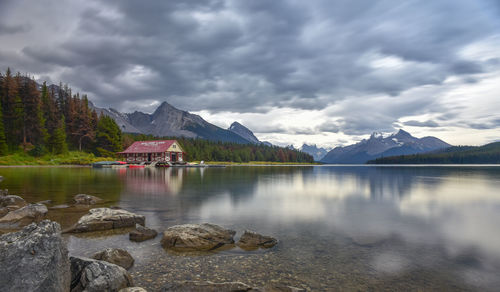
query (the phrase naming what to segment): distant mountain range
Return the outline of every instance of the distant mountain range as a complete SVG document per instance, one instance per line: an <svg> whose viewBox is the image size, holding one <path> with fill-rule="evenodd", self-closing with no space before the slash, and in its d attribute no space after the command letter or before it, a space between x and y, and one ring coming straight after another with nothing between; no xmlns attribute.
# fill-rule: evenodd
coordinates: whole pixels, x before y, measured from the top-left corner
<svg viewBox="0 0 500 292"><path fill-rule="evenodd" d="M270 143L259 141L249 129L235 121L228 129L223 129L208 122L198 115L192 114L186 111L180 110L165 102L164 102L151 114L136 111L132 113L122 113L112 108L108 109L100 108L96 107L92 104L89 105L94 108L98 114L103 114L112 117L121 128L123 132L149 134L159 137L170 136L178 137L199 138L215 141L230 142L244 144L261 144L270 145Z"/></svg>
<svg viewBox="0 0 500 292"><path fill-rule="evenodd" d="M367 162L370 164L500 164L500 142L496 142L480 146L455 146L427 153L399 156L393 156L380 158Z"/></svg>
<svg viewBox="0 0 500 292"><path fill-rule="evenodd" d="M343 164L363 164L368 161L383 157L399 155L405 155L421 153L447 148L451 145L435 137L428 137L418 138L414 137L409 133L403 130L399 130L398 132L386 137L379 133L373 133L369 139L365 139L358 143L343 147L336 147L320 160L324 163Z"/></svg>
<svg viewBox="0 0 500 292"><path fill-rule="evenodd" d="M315 161L321 161L324 156L328 153L328 150L324 148L318 147L315 145L309 145L304 143L299 150L306 153L312 155Z"/></svg>

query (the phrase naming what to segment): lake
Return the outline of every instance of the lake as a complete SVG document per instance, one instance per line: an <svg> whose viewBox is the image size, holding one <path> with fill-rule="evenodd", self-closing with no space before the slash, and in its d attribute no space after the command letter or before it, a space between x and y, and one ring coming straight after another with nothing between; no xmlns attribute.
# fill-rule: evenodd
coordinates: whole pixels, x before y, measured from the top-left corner
<svg viewBox="0 0 500 292"><path fill-rule="evenodd" d="M130 271L136 285L155 290L169 282L182 280L239 281L256 286L276 282L315 291L346 290L467 290L498 290L500 281L500 167L485 166L234 166L223 168L110 169L70 168L0 168L0 174L5 178L0 187L23 197L29 202L52 200L54 205L68 203L78 192L94 195L106 200L105 206L116 206L146 216L146 225L161 231L176 224L210 222L238 231L236 240L246 228L278 238L279 244L272 249L249 252L236 248L215 253L196 255L173 254L165 251L159 244L161 237L140 243L129 242L127 230L70 235L64 235L70 254L88 256L106 247L125 248L137 260ZM87 210L69 209L50 209L48 217L67 227L76 222Z"/></svg>

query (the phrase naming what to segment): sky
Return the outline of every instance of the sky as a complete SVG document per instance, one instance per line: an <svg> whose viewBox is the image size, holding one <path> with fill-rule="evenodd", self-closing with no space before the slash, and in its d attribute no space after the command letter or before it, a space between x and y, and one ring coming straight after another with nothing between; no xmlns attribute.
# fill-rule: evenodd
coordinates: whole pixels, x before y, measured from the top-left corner
<svg viewBox="0 0 500 292"><path fill-rule="evenodd" d="M39 81L68 83L73 89L89 95L90 100L100 107L112 107L124 112L142 111L151 113L161 102L166 101L178 108L198 114L208 121L226 129L235 120L250 128L260 140L280 145L316 144L327 148L357 142L375 132L390 133L402 128L418 137L435 136L455 145L479 145L500 140L500 1L496 0L389 0L272 0L198 0L176 1L88 0L56 1L0 0L0 70L4 72L7 68L32 75Z"/></svg>

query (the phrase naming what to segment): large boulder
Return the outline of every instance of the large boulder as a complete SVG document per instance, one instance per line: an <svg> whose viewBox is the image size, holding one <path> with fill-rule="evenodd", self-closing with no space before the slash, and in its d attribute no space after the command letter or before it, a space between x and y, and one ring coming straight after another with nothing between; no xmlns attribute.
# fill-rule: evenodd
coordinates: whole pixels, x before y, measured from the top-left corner
<svg viewBox="0 0 500 292"><path fill-rule="evenodd" d="M102 199L95 196L84 194L78 194L74 196L73 201L75 205L93 205L99 203L103 201Z"/></svg>
<svg viewBox="0 0 500 292"><path fill-rule="evenodd" d="M80 257L72 256L74 257L70 257L71 267L71 292L75 292L86 291L90 292L97 291L118 291L123 288L133 286L133 282L131 277L127 271L120 266L103 261Z"/></svg>
<svg viewBox="0 0 500 292"><path fill-rule="evenodd" d="M233 236L237 233L233 230L225 229L217 225L206 223L201 224L188 224L172 226L165 231L162 238L161 243L164 248L182 251L206 251L215 249L234 242Z"/></svg>
<svg viewBox="0 0 500 292"><path fill-rule="evenodd" d="M63 232L86 232L121 228L126 227L134 227L136 224L145 225L145 217L122 209L98 208L89 210L89 213L80 218L78 222Z"/></svg>
<svg viewBox="0 0 500 292"><path fill-rule="evenodd" d="M7 214L0 218L0 228L7 229L13 229L20 228L32 223L36 222L40 222L44 218L48 211L47 207L42 204L30 204L26 206L9 212Z"/></svg>
<svg viewBox="0 0 500 292"><path fill-rule="evenodd" d="M278 243L277 239L273 238L274 237L262 235L252 231L246 230L239 240L236 244L241 248L247 250L254 250L260 248L270 248L274 246Z"/></svg>
<svg viewBox="0 0 500 292"><path fill-rule="evenodd" d="M133 266L134 261L133 257L125 250L121 249L108 248L93 255L93 259L105 261L114 264L118 265L124 268L124 269L128 269Z"/></svg>
<svg viewBox="0 0 500 292"><path fill-rule="evenodd" d="M146 240L155 238L157 235L157 231L153 229L148 228L138 224L136 224L136 230L130 232L129 235L129 239L132 241L141 242Z"/></svg>
<svg viewBox="0 0 500 292"><path fill-rule="evenodd" d="M70 270L70 263L68 257L68 252L60 234L60 224L45 220L37 224L33 223L16 232L8 233L0 236L0 291L68 291L71 279Z"/></svg>

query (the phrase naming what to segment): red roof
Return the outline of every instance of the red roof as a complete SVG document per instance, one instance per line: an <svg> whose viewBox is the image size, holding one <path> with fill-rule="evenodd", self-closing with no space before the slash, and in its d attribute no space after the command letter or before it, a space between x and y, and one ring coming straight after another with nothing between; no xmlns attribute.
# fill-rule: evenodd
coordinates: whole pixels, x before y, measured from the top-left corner
<svg viewBox="0 0 500 292"><path fill-rule="evenodd" d="M119 152L119 154L134 153L155 153L164 152L177 140L156 140L154 141L137 141L135 142L124 151L123 152Z"/></svg>

